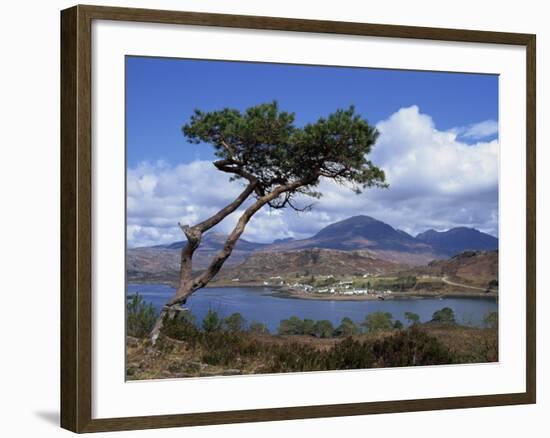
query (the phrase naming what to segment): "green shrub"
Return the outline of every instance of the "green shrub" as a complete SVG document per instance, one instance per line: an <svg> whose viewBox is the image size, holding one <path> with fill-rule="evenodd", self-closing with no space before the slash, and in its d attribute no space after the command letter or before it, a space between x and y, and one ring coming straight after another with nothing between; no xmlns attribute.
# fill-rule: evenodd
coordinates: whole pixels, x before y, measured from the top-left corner
<svg viewBox="0 0 550 438"><path fill-rule="evenodd" d="M205 332L210 332L220 330L222 322L217 312L211 309L209 309L207 313L204 317L202 323L202 327Z"/></svg>
<svg viewBox="0 0 550 438"><path fill-rule="evenodd" d="M334 332L334 328L332 323L328 320L320 320L315 323L314 328L314 332L317 337L324 338L329 338L333 336Z"/></svg>
<svg viewBox="0 0 550 438"><path fill-rule="evenodd" d="M152 304L144 302L143 297L136 292L127 302L126 323L126 329L127 335L142 338L147 336L153 328L158 315Z"/></svg>
<svg viewBox="0 0 550 438"><path fill-rule="evenodd" d="M254 334L269 334L269 331L266 325L262 323L255 321L254 321L250 323L248 330L249 333Z"/></svg>
<svg viewBox="0 0 550 438"><path fill-rule="evenodd" d="M379 340L370 340L360 341L349 337L339 342L328 350L320 351L308 345L292 344L281 346L273 346L268 353L272 356L261 372L284 372L326 370L359 369L378 367L390 367L420 365L435 365L456 363L456 359L452 353L435 338L415 327L400 331L396 334Z"/></svg>
<svg viewBox="0 0 550 438"><path fill-rule="evenodd" d="M433 313L431 322L434 322L442 324L455 324L456 322L454 312L451 308L447 307L445 307Z"/></svg>
<svg viewBox="0 0 550 438"><path fill-rule="evenodd" d="M165 336L175 339L188 342L190 345L194 346L198 344L202 341L203 333L199 330L194 322L194 316L189 312L182 312L178 317L171 320L165 320L162 331Z"/></svg>
<svg viewBox="0 0 550 438"><path fill-rule="evenodd" d="M274 345L267 351L268 359L266 364L260 372L278 373L279 372L294 372L320 370L325 369L322 364L323 358L323 353L310 346L296 343L291 343L283 346L279 345Z"/></svg>
<svg viewBox="0 0 550 438"><path fill-rule="evenodd" d="M337 370L338 369L358 369L371 367L375 360L371 344L367 342L361 342L349 337L334 346L330 351L324 354L323 367L325 369Z"/></svg>
<svg viewBox="0 0 550 438"><path fill-rule="evenodd" d="M328 278L318 279L317 284L318 287L325 287L330 286L338 282L338 281L336 278L332 277L326 277Z"/></svg>
<svg viewBox="0 0 550 438"><path fill-rule="evenodd" d="M388 367L450 364L455 362L453 354L436 338L427 334L415 325L407 330L403 330L394 335L375 341L373 345L373 353L376 359L373 366L380 367Z"/></svg>
<svg viewBox="0 0 550 438"><path fill-rule="evenodd" d="M404 277L401 277L396 280L396 286L399 290L404 291L415 287L417 283L417 278L414 276L408 276Z"/></svg>
<svg viewBox="0 0 550 438"><path fill-rule="evenodd" d="M400 320L396 320L393 324L393 328L396 329L402 329L404 327L402 322Z"/></svg>
<svg viewBox="0 0 550 438"><path fill-rule="evenodd" d="M417 278L414 276L407 276L394 279L380 279L374 284L373 289L378 290L383 290L388 289L401 291L405 291L411 289L415 287L417 283Z"/></svg>
<svg viewBox="0 0 550 438"><path fill-rule="evenodd" d="M381 330L388 330L393 328L392 319L392 314L387 312L375 312L368 315L365 320L361 325L366 328L368 332L375 332Z"/></svg>
<svg viewBox="0 0 550 438"><path fill-rule="evenodd" d="M314 320L305 318L303 321L302 326L302 333L306 335L315 335L315 322Z"/></svg>
<svg viewBox="0 0 550 438"><path fill-rule="evenodd" d="M162 339L174 338L185 342L199 353L201 361L210 365L242 369L247 364L256 364L255 372L290 372L402 366L443 364L460 362L455 356L434 337L429 335L416 325L408 329L396 331L392 335L379 339L368 338L363 340L347 337L327 349L319 349L316 345L293 342L280 343L261 340L252 335L250 329L265 325L258 323L252 323L248 331L200 330L186 317L180 316L164 323ZM315 324L321 335L328 336L331 325L329 321L319 321ZM321 330L324 325L327 329Z"/></svg>
<svg viewBox="0 0 550 438"><path fill-rule="evenodd" d="M223 319L223 325L224 329L230 331L234 332L243 331L246 323L246 321L240 313L237 312Z"/></svg>
<svg viewBox="0 0 550 438"><path fill-rule="evenodd" d="M411 312L405 312L404 314L405 318L409 323L409 325L414 325L419 323L420 321L420 317L418 314Z"/></svg>
<svg viewBox="0 0 550 438"><path fill-rule="evenodd" d="M352 336L358 334L360 331L359 327L348 317L344 317L335 332L336 336Z"/></svg>
<svg viewBox="0 0 550 438"><path fill-rule="evenodd" d="M498 320L499 322L498 312L487 312L484 316L483 322L485 327L487 328L496 329L498 328Z"/></svg>
<svg viewBox="0 0 550 438"><path fill-rule="evenodd" d="M302 320L295 316L293 316L288 319L281 320L278 329L278 333L282 335L298 335L304 333L304 324Z"/></svg>

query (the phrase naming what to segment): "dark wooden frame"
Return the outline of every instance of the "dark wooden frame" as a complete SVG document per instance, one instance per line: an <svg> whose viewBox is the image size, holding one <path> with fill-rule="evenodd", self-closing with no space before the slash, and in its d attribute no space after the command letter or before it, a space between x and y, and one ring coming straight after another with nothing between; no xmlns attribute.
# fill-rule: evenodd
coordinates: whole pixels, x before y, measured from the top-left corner
<svg viewBox="0 0 550 438"><path fill-rule="evenodd" d="M536 403L536 269L535 228L536 206L535 143L536 79L535 75L536 35L511 33L310 20L266 17L88 6L80 5L61 11L61 426L75 432L89 432L296 419L462 408ZM526 139L527 151L527 272L526 295L527 314L526 339L526 391L521 393L407 400L283 408L119 418L92 419L92 385L91 244L91 180L92 174L91 135L91 20L114 20L306 32L501 44L525 46L527 55L526 71L527 83L526 93L527 113Z"/></svg>

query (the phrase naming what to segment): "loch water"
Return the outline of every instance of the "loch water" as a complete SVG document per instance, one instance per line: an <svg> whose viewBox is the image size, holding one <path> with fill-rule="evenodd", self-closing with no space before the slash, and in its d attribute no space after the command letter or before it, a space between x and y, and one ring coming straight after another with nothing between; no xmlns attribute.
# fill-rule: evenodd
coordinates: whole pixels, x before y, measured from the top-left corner
<svg viewBox="0 0 550 438"><path fill-rule="evenodd" d="M358 323L364 320L368 314L379 311L392 313L393 318L406 323L404 312L413 312L419 315L422 322L429 321L435 311L445 307L453 309L457 322L475 326L482 326L484 316L489 312L498 311L498 301L492 297L453 297L410 299L395 299L380 301L355 301L298 299L280 296L270 287L231 287L201 289L190 297L186 305L200 322L209 309L217 311L220 316L224 317L236 312L241 313L248 323L255 321L263 323L275 334L281 320L294 316L316 320L327 319L337 326L345 316ZM130 296L138 292L146 302L150 302L159 310L176 289L162 284L128 284L126 295Z"/></svg>

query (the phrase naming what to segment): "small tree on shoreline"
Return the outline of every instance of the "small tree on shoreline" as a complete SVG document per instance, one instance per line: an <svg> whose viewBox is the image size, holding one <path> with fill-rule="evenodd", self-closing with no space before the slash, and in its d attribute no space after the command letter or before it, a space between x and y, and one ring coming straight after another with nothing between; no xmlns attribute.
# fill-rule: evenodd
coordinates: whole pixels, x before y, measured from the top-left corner
<svg viewBox="0 0 550 438"><path fill-rule="evenodd" d="M309 210L312 206L298 207L295 202L298 196L320 197L321 193L316 190L322 177L350 187L356 194L369 187L387 187L384 172L367 159L378 136L376 129L356 113L353 106L346 110L338 110L327 117L301 127L295 126L293 113L280 110L277 101L252 107L243 112L233 109L205 112L196 110L189 122L183 126L183 133L191 143L212 145L218 159L212 163L218 170L230 174L232 180L244 181L245 188L234 200L212 216L195 225L179 224L188 241L181 251L179 287L174 295L164 306L151 333L153 345L160 334L164 319L176 316L185 302L193 293L207 285L219 271L230 255L253 215L266 205L274 209L290 208L299 211ZM212 228L233 212L237 211L248 200L252 201L242 213L221 250L201 273L194 275L192 260L204 233Z"/></svg>
<svg viewBox="0 0 550 438"><path fill-rule="evenodd" d="M417 314L413 312L405 312L404 315L407 320L411 326L420 323L420 316Z"/></svg>

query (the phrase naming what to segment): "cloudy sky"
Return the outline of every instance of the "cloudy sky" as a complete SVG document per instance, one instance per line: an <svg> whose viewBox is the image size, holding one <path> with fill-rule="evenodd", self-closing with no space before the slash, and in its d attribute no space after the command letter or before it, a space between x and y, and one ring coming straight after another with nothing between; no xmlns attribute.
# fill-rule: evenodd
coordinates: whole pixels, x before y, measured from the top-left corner
<svg viewBox="0 0 550 438"><path fill-rule="evenodd" d="M263 209L251 220L243 237L253 241L268 242L285 237L302 238L310 236L328 224L359 214L367 214L413 234L430 229L444 230L457 226L470 226L498 236L498 77L490 75L382 70L377 69L301 66L128 57L126 70L127 122L127 227L128 247L145 246L184 239L177 222L193 224L215 213L241 192L243 183L229 181L228 175L217 171L212 164L214 157L210 145L189 145L181 132L181 127L188 119L194 109L213 110L228 106L242 110L258 103L278 100L282 108L295 113L298 127L351 104L380 131L380 136L369 159L385 170L391 188L368 190L359 195L325 180L319 186L324 195L309 213ZM239 217L237 211L217 226L216 231L227 233Z"/></svg>

